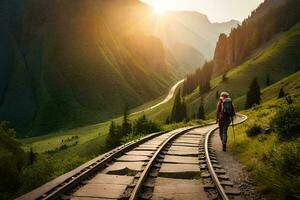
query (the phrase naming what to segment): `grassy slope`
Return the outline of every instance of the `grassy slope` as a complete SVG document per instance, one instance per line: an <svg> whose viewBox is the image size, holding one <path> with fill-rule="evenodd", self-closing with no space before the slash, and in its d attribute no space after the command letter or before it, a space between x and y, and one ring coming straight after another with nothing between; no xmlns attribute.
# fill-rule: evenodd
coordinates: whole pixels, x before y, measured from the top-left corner
<svg viewBox="0 0 300 200"><path fill-rule="evenodd" d="M101 124L92 125L70 130L57 132L44 136L22 139L24 146L28 151L30 147L33 147L33 151L39 153L37 162L33 166L26 168L23 175L22 174L23 180L21 189L16 196L27 192L57 177L62 174L66 173L80 165L109 150L105 147L105 142L110 122L100 123ZM152 117L152 119L157 120L155 117L158 112L162 110L168 114L168 109L173 102L173 98L172 100L150 111L145 112L146 115ZM166 126L165 129L172 129L202 123L201 121L194 121L187 124L184 123ZM140 108L145 108L155 104L163 98L161 98L151 102L147 103ZM136 115L130 116L130 120L132 121L144 114L142 113ZM121 117L113 119L117 123L122 123L122 117ZM64 145L68 145L68 149L59 149ZM37 178L36 172L37 168L39 171L39 178ZM78 136L78 138L73 139L74 136ZM135 108L132 112L138 111ZM75 146L71 145L77 142Z"/></svg>
<svg viewBox="0 0 300 200"><path fill-rule="evenodd" d="M285 98L277 99L277 96L281 87L292 96L295 104L300 104L300 71L286 78L281 81L266 88L262 91L263 95L262 96L265 101L266 102L261 105L242 112L250 118L244 123L236 128L236 139L235 143L231 138L233 138L233 133L231 128L230 130L229 141L230 151L233 151L241 162L246 165L247 169L258 184L258 190L265 192L270 195L270 199L283 199L288 197L283 196L288 194L293 190L299 192L299 188L295 188L295 183L291 182L293 178L285 176L285 174L278 174L274 176L272 167L270 170L270 164L264 162L266 154L267 156L271 150L277 149L277 150L285 146L299 144L300 140L299 139L291 142L283 142L278 140L276 133L266 134L259 135L251 138L247 136L245 132L250 125L255 124L261 125L262 127L267 128L271 119L282 105L286 104Z"/></svg>
<svg viewBox="0 0 300 200"><path fill-rule="evenodd" d="M78 141L80 145L72 148L80 149L82 144L88 143L94 140L97 140L104 144L110 123L110 121L105 122L93 125L89 125L74 129L58 131L47 135L22 139L21 141L25 144L25 148L33 147L34 151L40 153L48 151L54 150L62 145L62 140L65 140L74 136L78 136ZM148 117L156 121L160 122L164 122L170 112L172 108L173 102L173 98L170 101L162 105L157 107L152 110L149 110L145 112L130 116L130 120L133 121L144 114ZM164 96L153 101L145 103L141 106L132 110L131 109L131 113L148 108L163 100L166 97ZM117 117L111 120L117 123L122 123L122 117Z"/></svg>
<svg viewBox="0 0 300 200"><path fill-rule="evenodd" d="M47 1L37 1L27 0L22 3L6 0L0 3L0 9L8 12L7 16L8 22L2 22L1 18L0 40L4 45L0 47L0 52L6 52L1 57L8 58L0 61L1 65L10 67L1 69L0 98L0 119L9 121L16 130L20 137L41 135L66 128L72 128L107 120L121 113L125 102L132 108L145 102L156 98L163 94L171 84L183 76L175 68L164 62L164 49L159 39L141 34L132 36L132 40L144 44L142 48L135 44L127 44L129 35L126 24L135 24L150 11L145 5L137 1L96 1L80 1L76 2L70 1L57 2ZM24 10L17 12L20 23L12 24L12 28L6 27L7 23L16 20L9 17L15 15L15 6L19 6L24 4ZM137 50L148 54L142 56L136 53ZM50 13L43 12L47 8ZM131 12L134 8L138 12ZM3 8L7 4L11 5Z"/></svg>
<svg viewBox="0 0 300 200"><path fill-rule="evenodd" d="M213 89L209 93L205 95L205 99L206 111L212 116L212 112L214 111L216 102L216 91L222 92L221 91L225 90L230 92L239 110L243 109L244 107L245 98L238 98L246 94L246 93L250 84L254 77L257 77L261 88L266 88L266 78L267 74L270 74L271 80L274 83L291 74L299 70L300 62L299 50L300 42L300 24L298 24L288 31L282 34L270 45L264 48L258 53L256 53L246 61L244 63L228 72L228 81L225 83L221 83L221 77L217 77L211 81ZM187 100L189 107L188 109L191 115L196 110L199 104L200 99L198 91L196 89L194 93L187 97Z"/></svg>
<svg viewBox="0 0 300 200"><path fill-rule="evenodd" d="M300 44L300 25L298 25L288 32L283 34L271 44L251 58L246 62L240 66L232 70L228 73L229 81L224 84L221 81L221 77L217 77L211 81L214 89L206 95L206 109L209 113L214 110L216 101L215 96L215 91L227 90L232 93L236 103L239 109L242 109L246 97L244 96L253 77L259 76L259 80L262 87L266 87L264 82L267 73L269 73L273 82L277 81L289 74L293 73L295 66L299 66L300 61L296 57L297 49L297 45ZM61 140L73 136L77 135L81 138L79 143L84 143L90 140L98 137L99 133L106 134L109 123L105 122L97 125L87 126L80 128L67 131L62 131L49 135L23 140L28 144L32 144L36 151L40 152L54 149L60 146ZM147 116L153 119L164 122L171 111L173 101L169 101L169 102L155 109L145 112ZM196 112L199 101L198 89L195 92L187 97L190 113ZM277 95L278 93L271 95L263 94L262 99L265 101ZM156 100L147 104L153 105L158 100ZM117 122L121 122L120 118L114 120ZM135 115L133 119L139 116L141 115ZM260 74L257 74L257 70L259 70Z"/></svg>

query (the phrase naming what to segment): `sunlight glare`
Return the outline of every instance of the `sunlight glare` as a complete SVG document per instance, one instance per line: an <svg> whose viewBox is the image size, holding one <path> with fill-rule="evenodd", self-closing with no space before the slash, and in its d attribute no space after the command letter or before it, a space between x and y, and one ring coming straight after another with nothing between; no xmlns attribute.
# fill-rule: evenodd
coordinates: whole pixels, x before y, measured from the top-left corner
<svg viewBox="0 0 300 200"><path fill-rule="evenodd" d="M162 16L163 15L167 12L167 10L165 6L161 3L157 3L153 6L156 13L157 14Z"/></svg>

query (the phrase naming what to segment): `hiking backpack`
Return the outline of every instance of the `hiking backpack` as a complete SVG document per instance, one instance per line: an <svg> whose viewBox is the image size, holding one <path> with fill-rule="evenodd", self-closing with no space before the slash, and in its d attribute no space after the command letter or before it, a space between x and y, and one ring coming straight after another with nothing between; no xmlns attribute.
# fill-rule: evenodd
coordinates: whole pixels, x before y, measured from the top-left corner
<svg viewBox="0 0 300 200"><path fill-rule="evenodd" d="M230 98L227 98L223 100L222 107L222 111L223 117L228 119L232 118L235 114L235 113L232 101Z"/></svg>

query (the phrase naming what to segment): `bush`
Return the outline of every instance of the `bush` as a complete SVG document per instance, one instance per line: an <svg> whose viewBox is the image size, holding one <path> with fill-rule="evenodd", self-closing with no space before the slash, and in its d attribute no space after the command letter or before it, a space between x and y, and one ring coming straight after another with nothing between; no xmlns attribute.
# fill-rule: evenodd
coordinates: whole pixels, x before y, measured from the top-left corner
<svg viewBox="0 0 300 200"><path fill-rule="evenodd" d="M262 133L263 133L263 129L260 125L254 124L252 125L250 125L246 131L247 136L250 137L256 136Z"/></svg>
<svg viewBox="0 0 300 200"><path fill-rule="evenodd" d="M15 138L15 130L8 128L8 124L5 122L0 122L0 178L0 199L11 199L10 195L14 193L19 188L20 184L20 175L21 171L26 164L26 160L27 158L25 153L21 147L21 143L18 142Z"/></svg>
<svg viewBox="0 0 300 200"><path fill-rule="evenodd" d="M300 107L297 107L290 105L289 106L285 106L280 109L271 121L271 128L278 134L279 138L284 140L296 138L300 136Z"/></svg>
<svg viewBox="0 0 300 200"><path fill-rule="evenodd" d="M131 133L130 134L126 136L121 139L121 144L125 144L129 142L133 141L140 138L144 137L144 135L142 134L134 135L136 134Z"/></svg>
<svg viewBox="0 0 300 200"><path fill-rule="evenodd" d="M136 135L144 135L152 133L161 131L162 129L160 125L152 121L147 119L145 115L143 115L143 116L136 120L133 126L133 134Z"/></svg>
<svg viewBox="0 0 300 200"><path fill-rule="evenodd" d="M291 142L283 144L279 146L275 147L268 153L263 161L269 168L267 173L264 173L269 177L267 177L273 184L274 189L278 195L278 199L298 199L296 198L300 193L300 161L299 163L300 157L300 141L293 143Z"/></svg>

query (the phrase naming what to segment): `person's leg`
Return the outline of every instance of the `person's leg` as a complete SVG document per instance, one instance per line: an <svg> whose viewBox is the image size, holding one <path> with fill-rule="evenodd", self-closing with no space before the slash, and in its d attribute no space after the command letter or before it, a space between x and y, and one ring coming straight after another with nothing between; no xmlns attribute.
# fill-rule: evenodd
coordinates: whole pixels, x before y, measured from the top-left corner
<svg viewBox="0 0 300 200"><path fill-rule="evenodd" d="M222 122L219 122L219 134L222 144L223 142L223 127L224 127Z"/></svg>
<svg viewBox="0 0 300 200"><path fill-rule="evenodd" d="M227 141L228 129L230 125L230 122L225 122L223 128L223 134L222 139L223 137L223 151L226 151Z"/></svg>
<svg viewBox="0 0 300 200"><path fill-rule="evenodd" d="M226 123L225 125L224 123L223 132L223 144L226 145L227 143L227 134L229 125Z"/></svg>

